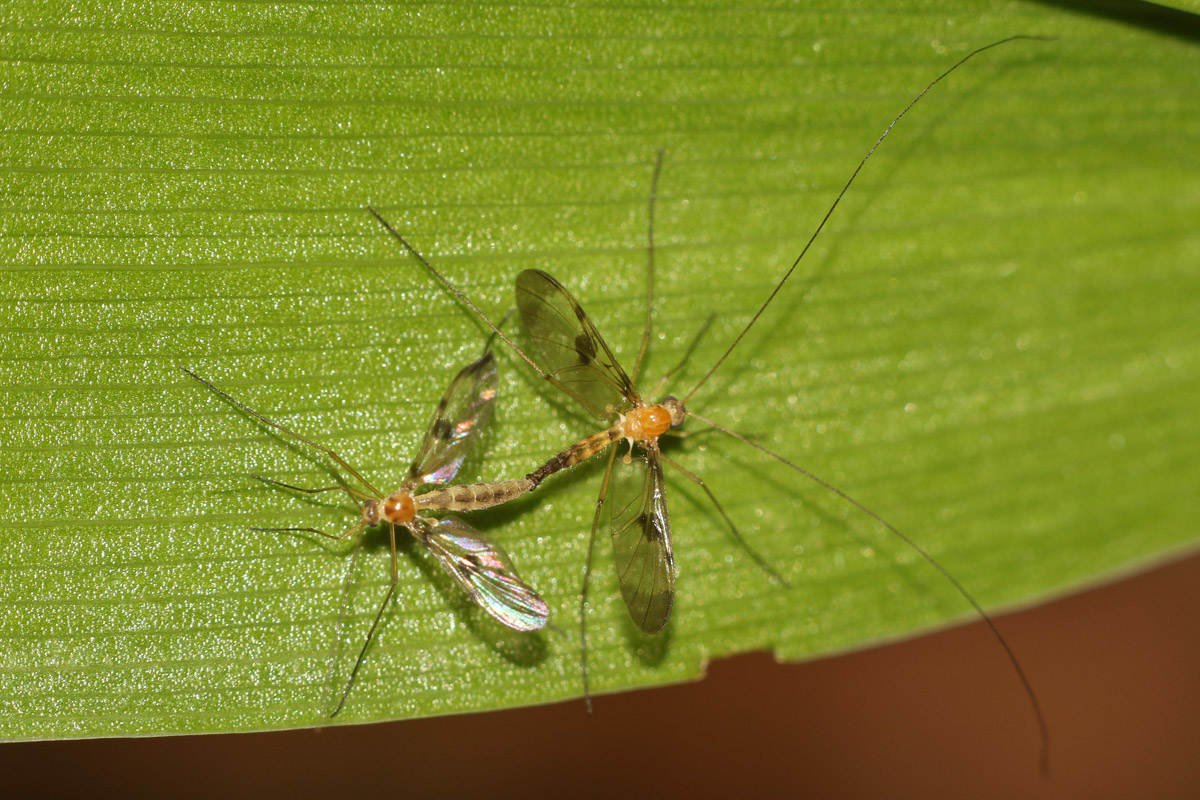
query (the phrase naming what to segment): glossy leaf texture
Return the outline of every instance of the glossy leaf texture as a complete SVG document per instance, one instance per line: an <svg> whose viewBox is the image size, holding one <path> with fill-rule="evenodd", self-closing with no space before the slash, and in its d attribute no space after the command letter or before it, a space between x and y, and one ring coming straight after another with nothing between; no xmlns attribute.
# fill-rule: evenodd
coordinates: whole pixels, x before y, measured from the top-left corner
<svg viewBox="0 0 1200 800"><path fill-rule="evenodd" d="M12 739L268 729L320 725L389 578L386 542L376 535L353 563L347 550L305 537L250 532L250 527L346 527L355 509L332 495L304 500L251 479L252 472L304 487L329 483L328 465L215 400L177 369L189 366L258 410L336 449L384 490L401 481L443 387L483 350L484 330L400 250L365 209L372 203L496 319L512 307L516 274L544 268L575 294L626 366L635 359L644 313L647 190L657 149L666 148L657 215L656 331L640 385L644 392L677 361L711 312L718 316L670 390L685 394L772 288L869 145L911 97L966 50L1018 33L1057 37L990 50L935 89L884 143L776 304L690 406L783 453L861 500L925 546L991 610L1037 602L1193 548L1199 538L1200 236L1200 26L1182 10L1168 27L1140 5L1095 16L1070 3L896 2L872 11L781 0L743 12L734 4L457 5L173 3L8 3L0 13L0 538L0 737ZM757 648L804 659L971 618L961 598L925 563L856 510L735 442L710 434L667 444L665 454L703 476L748 540L791 584L779 588L732 541L699 489L667 472L678 578L672 621L657 638L638 635L618 593L610 546L598 542L589 629L593 689L601 693L697 678L709 659ZM602 458L509 507L470 517L549 603L554 629L526 635L504 629L471 604L418 545L401 552L401 586L339 723L544 703L579 696L577 600ZM458 479L516 478L597 425L500 346L497 416Z"/></svg>

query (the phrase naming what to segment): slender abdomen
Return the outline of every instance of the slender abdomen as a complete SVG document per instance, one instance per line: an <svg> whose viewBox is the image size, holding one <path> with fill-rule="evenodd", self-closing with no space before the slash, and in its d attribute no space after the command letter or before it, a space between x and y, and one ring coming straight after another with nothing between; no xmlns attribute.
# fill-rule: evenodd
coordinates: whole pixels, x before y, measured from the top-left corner
<svg viewBox="0 0 1200 800"><path fill-rule="evenodd" d="M465 512L483 510L512 500L535 488L536 484L528 478L518 480L449 486L433 490L414 498L418 509Z"/></svg>
<svg viewBox="0 0 1200 800"><path fill-rule="evenodd" d="M540 484L544 478L554 473L573 466L601 452L614 442L623 438L624 434L619 426L615 426L605 431L590 436L572 445L552 458L527 476L527 480L532 482L532 488Z"/></svg>

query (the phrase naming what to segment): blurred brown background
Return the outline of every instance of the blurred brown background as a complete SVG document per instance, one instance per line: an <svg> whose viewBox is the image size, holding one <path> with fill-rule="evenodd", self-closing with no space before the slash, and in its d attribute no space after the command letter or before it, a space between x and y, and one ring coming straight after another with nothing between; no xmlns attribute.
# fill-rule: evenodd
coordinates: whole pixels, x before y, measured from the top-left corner
<svg viewBox="0 0 1200 800"><path fill-rule="evenodd" d="M272 734L0 745L0 767L7 797L98 795L196 797L556 797L939 797L1200 798L1200 555L1115 584L1000 619L1000 625L1021 657L1045 707L1053 736L1050 781L1038 779L1036 728L1025 698L995 642L979 623L875 650L799 665L778 665L762 653L715 663L701 683L598 698L595 717L587 718L581 702L480 715Z"/></svg>

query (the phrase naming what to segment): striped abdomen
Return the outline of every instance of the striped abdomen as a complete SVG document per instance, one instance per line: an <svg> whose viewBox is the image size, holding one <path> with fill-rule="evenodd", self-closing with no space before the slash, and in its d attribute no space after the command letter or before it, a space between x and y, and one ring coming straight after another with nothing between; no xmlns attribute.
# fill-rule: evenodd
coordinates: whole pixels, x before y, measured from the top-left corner
<svg viewBox="0 0 1200 800"><path fill-rule="evenodd" d="M601 452L614 442L624 437L623 429L618 425L600 433L588 437L572 445L552 458L526 477L532 484L532 488L538 486L544 478L554 473L573 466Z"/></svg>
<svg viewBox="0 0 1200 800"><path fill-rule="evenodd" d="M449 486L433 490L414 498L418 508L439 511L453 511L466 512L486 509L512 500L535 488L536 484L528 478L518 480Z"/></svg>

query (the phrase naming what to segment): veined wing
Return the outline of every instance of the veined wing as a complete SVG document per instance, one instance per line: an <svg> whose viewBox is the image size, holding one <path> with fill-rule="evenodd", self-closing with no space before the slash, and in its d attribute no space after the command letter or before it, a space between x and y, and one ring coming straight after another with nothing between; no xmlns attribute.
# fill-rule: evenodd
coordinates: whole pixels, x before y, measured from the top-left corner
<svg viewBox="0 0 1200 800"><path fill-rule="evenodd" d="M523 325L539 354L545 371L560 382L563 388L599 419L607 420L612 416L605 408L623 409L640 399L636 389L580 305L556 279L541 270L525 270L516 279L516 299Z"/></svg>
<svg viewBox="0 0 1200 800"><path fill-rule="evenodd" d="M518 631L531 631L543 628L548 618L549 609L543 599L521 579L506 552L464 521L454 516L448 516L438 520L417 517L410 523L420 538L446 570L477 604L503 624Z"/></svg>
<svg viewBox="0 0 1200 800"><path fill-rule="evenodd" d="M662 468L656 443L639 452L635 452L629 464L619 457L614 462L609 487L608 505L616 565L622 595L634 621L643 632L653 634L662 630L669 618L673 603L675 577L669 517L664 491Z"/></svg>
<svg viewBox="0 0 1200 800"><path fill-rule="evenodd" d="M462 369L454 379L439 403L417 456L410 468L405 484L409 486L417 484L443 484L454 478L467 454L483 429L490 421L498 382L496 364L492 353L488 352L484 357Z"/></svg>

